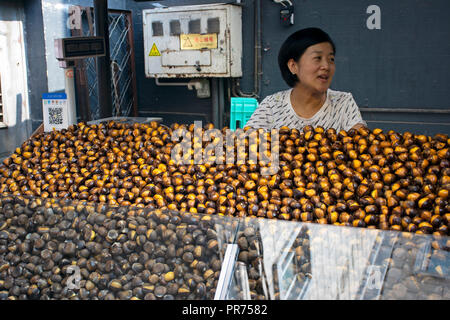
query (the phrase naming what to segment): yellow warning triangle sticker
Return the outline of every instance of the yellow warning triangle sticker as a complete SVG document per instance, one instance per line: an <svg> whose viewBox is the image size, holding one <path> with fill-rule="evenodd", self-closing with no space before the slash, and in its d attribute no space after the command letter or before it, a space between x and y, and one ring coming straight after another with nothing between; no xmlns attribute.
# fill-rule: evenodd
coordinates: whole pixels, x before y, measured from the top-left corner
<svg viewBox="0 0 450 320"><path fill-rule="evenodd" d="M185 41L183 45L185 47L193 47L193 46L188 36L187 38L186 36Z"/></svg>
<svg viewBox="0 0 450 320"><path fill-rule="evenodd" d="M160 52L159 52L158 48L157 48L155 43L153 43L153 45L149 54L149 56L160 56Z"/></svg>

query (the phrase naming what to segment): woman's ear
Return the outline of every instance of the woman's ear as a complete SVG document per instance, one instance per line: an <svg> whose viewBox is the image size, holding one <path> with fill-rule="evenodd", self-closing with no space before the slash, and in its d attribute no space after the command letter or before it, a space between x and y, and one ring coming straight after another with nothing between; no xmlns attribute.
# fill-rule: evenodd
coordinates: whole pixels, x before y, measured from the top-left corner
<svg viewBox="0 0 450 320"><path fill-rule="evenodd" d="M287 65L290 71L293 75L297 75L298 73L298 65L295 61L295 60L291 58L291 59L288 60Z"/></svg>

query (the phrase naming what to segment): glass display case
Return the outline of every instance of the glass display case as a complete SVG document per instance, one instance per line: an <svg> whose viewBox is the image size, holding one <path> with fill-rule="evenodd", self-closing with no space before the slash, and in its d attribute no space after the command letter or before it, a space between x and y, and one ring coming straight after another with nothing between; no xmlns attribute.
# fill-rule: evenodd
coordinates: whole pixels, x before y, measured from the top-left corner
<svg viewBox="0 0 450 320"><path fill-rule="evenodd" d="M449 272L450 260L450 238L399 232L367 229L263 219L243 219L240 224L237 234L237 250L229 288L225 295L226 299L336 300L419 299L450 299L450 276Z"/></svg>
<svg viewBox="0 0 450 320"><path fill-rule="evenodd" d="M450 299L450 237L295 222L261 218L242 218L130 207L118 207L66 199L46 199L2 194L0 198L0 299L186 299L257 300L380 299Z"/></svg>
<svg viewBox="0 0 450 320"><path fill-rule="evenodd" d="M116 207L79 201L48 199L0 195L0 299L213 299L219 277L226 245L234 242L235 220L223 217L207 215L184 214L174 211L151 210L133 207Z"/></svg>

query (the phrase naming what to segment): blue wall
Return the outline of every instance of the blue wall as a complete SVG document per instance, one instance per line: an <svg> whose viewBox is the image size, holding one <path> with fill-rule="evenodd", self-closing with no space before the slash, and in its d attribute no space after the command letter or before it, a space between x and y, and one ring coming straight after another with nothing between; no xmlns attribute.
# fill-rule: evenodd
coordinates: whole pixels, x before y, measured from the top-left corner
<svg viewBox="0 0 450 320"><path fill-rule="evenodd" d="M352 92L362 111L371 128L377 127L402 131L409 130L431 134L438 132L450 133L450 113L374 112L369 108L438 109L450 110L448 73L450 69L450 20L448 16L450 5L449 0L369 0L299 0L293 1L295 6L295 25L288 27L282 26L279 21L280 4L262 0L263 75L262 80L261 99L274 92L287 88L280 75L277 65L278 48L288 35L301 28L315 26L326 30L337 44L336 69L332 89ZM127 1L127 9L133 10L139 102L139 109L142 115L163 115L166 121L190 122L193 118L210 117L211 99L197 99L194 92L181 87L156 87L153 79L145 79L144 68L142 21L142 10L153 7L151 1L143 2ZM243 0L243 39L244 47L242 88L245 92L253 91L253 1ZM381 30L368 30L366 20L371 14L366 14L367 6L377 4L381 10ZM212 3L217 1L164 0L158 2L167 6ZM170 115L174 112L190 112L198 114L192 117Z"/></svg>
<svg viewBox="0 0 450 320"><path fill-rule="evenodd" d="M314 26L322 28L330 34L337 46L336 64L337 68L332 89L352 92L369 126L402 131L407 130L429 134L439 132L450 133L450 105L448 98L450 83L447 76L450 69L450 0L338 0L293 0L295 7L295 25L283 28L279 20L280 5L268 0L261 0L262 6L263 75L260 99L270 94L287 88L280 75L276 62L279 47L288 35L301 28ZM44 90L57 91L63 88L63 74L54 58L53 41L55 37L69 36L65 28L68 6L73 5L92 6L93 0L24 0L26 16L27 59L34 64L30 69L30 102L35 122L41 120L39 97ZM197 119L211 121L211 99L198 99L194 92L184 87L158 87L153 79L146 79L144 72L142 9L153 8L154 1L137 2L133 0L109 0L109 8L132 10L133 14L139 113L144 116L163 116L166 122L191 122ZM253 88L253 0L242 0L243 10L243 76L241 82L243 92L251 92ZM377 4L381 10L381 30L369 30L366 26L367 6ZM161 0L157 2L167 6L205 4L223 1L193 0ZM396 112L375 112L373 108L386 108ZM433 113L437 109L442 113Z"/></svg>

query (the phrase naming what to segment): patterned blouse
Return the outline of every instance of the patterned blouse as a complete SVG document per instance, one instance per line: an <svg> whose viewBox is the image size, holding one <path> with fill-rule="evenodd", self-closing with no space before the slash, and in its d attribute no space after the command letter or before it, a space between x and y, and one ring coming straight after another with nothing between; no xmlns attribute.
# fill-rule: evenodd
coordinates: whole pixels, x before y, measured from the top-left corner
<svg viewBox="0 0 450 320"><path fill-rule="evenodd" d="M294 110L291 103L290 96L292 88L268 96L260 103L245 126L256 128L261 128L268 130L285 126L299 130L308 125L315 127L320 126L325 129L334 128L338 133L341 129L347 131L357 124L360 123L367 126L366 122L362 118L361 114L355 101L351 93L336 91L328 89L326 101L316 114L310 118L304 118L299 116Z"/></svg>

